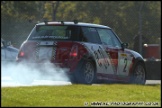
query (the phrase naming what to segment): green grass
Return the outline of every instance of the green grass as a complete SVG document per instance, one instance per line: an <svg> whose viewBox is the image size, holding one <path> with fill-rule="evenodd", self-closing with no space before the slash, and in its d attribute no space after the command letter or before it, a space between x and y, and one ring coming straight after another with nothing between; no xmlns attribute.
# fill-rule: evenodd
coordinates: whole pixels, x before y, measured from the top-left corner
<svg viewBox="0 0 162 108"><path fill-rule="evenodd" d="M113 103L114 101L113 106L119 105L123 102L127 102L127 104L132 103L139 102L143 103L141 105L151 104L151 105L155 104L159 106L161 106L161 93L160 95L161 89L160 85L146 85L116 84L102 84L98 85L91 85L93 86L87 85L76 85L56 86L43 86L23 87L5 87L1 88L1 106L45 106L84 106L85 102L88 102L88 106L91 106L91 103L96 102L109 103L109 105ZM135 104L138 105L140 104Z"/></svg>

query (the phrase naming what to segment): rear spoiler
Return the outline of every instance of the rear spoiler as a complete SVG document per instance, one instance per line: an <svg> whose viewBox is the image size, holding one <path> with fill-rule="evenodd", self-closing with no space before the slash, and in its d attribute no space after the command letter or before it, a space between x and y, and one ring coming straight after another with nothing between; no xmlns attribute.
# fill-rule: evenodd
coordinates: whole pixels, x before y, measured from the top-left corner
<svg viewBox="0 0 162 108"><path fill-rule="evenodd" d="M46 26L47 25L49 21L48 22L45 18L44 22ZM78 24L78 20L73 20L74 24ZM62 23L60 24L64 24L65 21L59 21L57 21Z"/></svg>

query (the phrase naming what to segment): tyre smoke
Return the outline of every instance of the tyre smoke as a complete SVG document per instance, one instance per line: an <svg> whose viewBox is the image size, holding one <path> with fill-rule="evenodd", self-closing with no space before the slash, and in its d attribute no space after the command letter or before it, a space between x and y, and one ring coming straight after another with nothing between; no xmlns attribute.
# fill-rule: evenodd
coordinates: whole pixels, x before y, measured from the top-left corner
<svg viewBox="0 0 162 108"><path fill-rule="evenodd" d="M9 63L7 62L3 62L2 60L1 69L1 78L5 76L9 76L12 80L12 81L17 82L21 84L25 84L29 85L33 83L36 80L44 80L61 81L69 81L69 79L66 74L67 69L63 69L58 67L53 64L47 62L43 64L39 65L29 64L20 64L20 63L18 64L14 62Z"/></svg>

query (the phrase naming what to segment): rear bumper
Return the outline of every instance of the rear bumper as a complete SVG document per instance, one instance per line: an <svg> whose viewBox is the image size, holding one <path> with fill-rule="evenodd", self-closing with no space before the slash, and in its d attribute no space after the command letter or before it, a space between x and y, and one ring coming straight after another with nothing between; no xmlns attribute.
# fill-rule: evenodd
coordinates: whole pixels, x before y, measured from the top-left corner
<svg viewBox="0 0 162 108"><path fill-rule="evenodd" d="M59 70L60 72L60 70L67 73L67 74L71 73L70 70L70 68L64 67L63 68L62 63L49 63L51 62L47 63L48 62L42 63L33 63L29 62L17 61L17 63L16 61L17 65L22 65L27 67L28 68L36 69L37 70L41 70L39 71L44 70L45 71L49 69L54 69L55 71Z"/></svg>
<svg viewBox="0 0 162 108"><path fill-rule="evenodd" d="M63 75L66 75L72 82L75 78L75 73L80 70L77 69L81 69L77 67L81 65L81 63L80 61L77 65L76 63L77 66L73 66L73 64L69 63L67 64L69 65L64 65L63 63L59 63L45 62L40 62L42 63L34 62L36 63L28 61L23 61L25 60L20 58L18 59L17 60L17 64L24 65L25 65L30 68L33 68L37 70L40 70L41 74L43 72L45 74L49 67L50 69L52 68L56 71L66 73Z"/></svg>
<svg viewBox="0 0 162 108"><path fill-rule="evenodd" d="M17 58L16 61L17 64L22 64L30 66L34 67L33 66L40 68L38 67L43 67L47 66L48 68L48 66L56 68L61 68L59 69L67 70L67 74L68 72L69 74L74 72L74 70L76 70L78 63L77 62L79 61L75 61L65 62L66 61L62 62L64 63L60 62L46 61L42 61L38 62L32 60L28 60L23 58Z"/></svg>

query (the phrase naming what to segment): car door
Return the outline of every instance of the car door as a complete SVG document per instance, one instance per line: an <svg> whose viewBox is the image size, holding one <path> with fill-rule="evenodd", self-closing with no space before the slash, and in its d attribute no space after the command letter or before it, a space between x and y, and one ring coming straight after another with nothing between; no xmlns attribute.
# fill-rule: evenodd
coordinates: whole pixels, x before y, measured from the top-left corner
<svg viewBox="0 0 162 108"><path fill-rule="evenodd" d="M121 47L121 43L120 41L115 34L111 29L103 29L101 28L97 29L97 30L101 39L102 45L105 49L106 52L108 56L109 61L110 59L110 64L113 68L113 73L114 73L112 77L111 75L111 78L120 80L121 79L127 76L128 76L129 72L129 69L131 65L132 59L132 58L129 53L125 51L126 50Z"/></svg>

